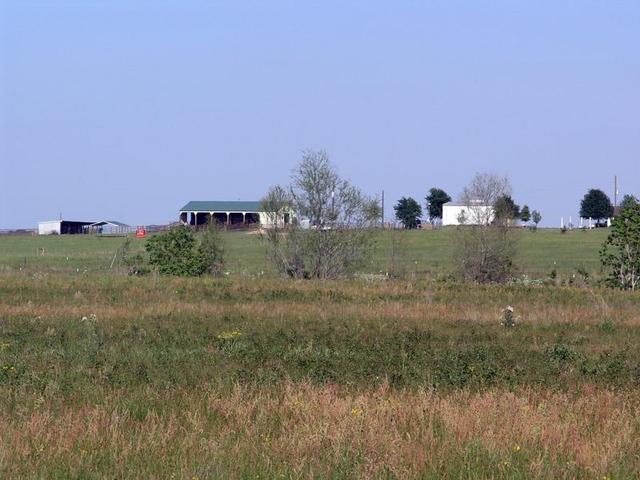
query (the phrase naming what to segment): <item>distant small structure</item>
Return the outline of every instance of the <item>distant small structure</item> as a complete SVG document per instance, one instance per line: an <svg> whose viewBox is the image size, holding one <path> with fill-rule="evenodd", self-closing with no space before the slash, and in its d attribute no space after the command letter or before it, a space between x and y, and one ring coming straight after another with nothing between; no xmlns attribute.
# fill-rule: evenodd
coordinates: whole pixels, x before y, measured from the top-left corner
<svg viewBox="0 0 640 480"><path fill-rule="evenodd" d="M494 210L492 206L488 206L477 203L469 205L465 203L448 202L443 205L442 225L445 226L471 225L486 224L493 220L494 214Z"/></svg>
<svg viewBox="0 0 640 480"><path fill-rule="evenodd" d="M38 223L38 235L45 235L83 234L122 234L131 232L131 227L121 222L110 220L100 221L96 222L92 221L87 221L67 220L62 219L58 220L44 221Z"/></svg>
<svg viewBox="0 0 640 480"><path fill-rule="evenodd" d="M268 227L272 226L276 223L285 225L292 221L292 213L283 213L277 220L273 214L266 212L259 201L191 201L180 209L180 222L185 225L197 226L206 225L215 222L221 225L230 226L257 226Z"/></svg>
<svg viewBox="0 0 640 480"><path fill-rule="evenodd" d="M112 220L102 220L104 221L94 222L87 226L84 233L107 234L113 235L118 234L126 234L135 230L132 227L124 223Z"/></svg>
<svg viewBox="0 0 640 480"><path fill-rule="evenodd" d="M38 235L50 235L73 234L79 234L84 233L83 229L94 222L88 221L66 220L61 219L59 220L43 221L38 223Z"/></svg>

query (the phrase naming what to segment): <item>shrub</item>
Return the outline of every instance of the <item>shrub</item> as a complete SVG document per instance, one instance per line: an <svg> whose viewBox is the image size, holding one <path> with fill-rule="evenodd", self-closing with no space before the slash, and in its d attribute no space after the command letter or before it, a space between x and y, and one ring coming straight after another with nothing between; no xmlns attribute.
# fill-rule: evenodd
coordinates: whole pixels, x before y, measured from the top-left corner
<svg viewBox="0 0 640 480"><path fill-rule="evenodd" d="M515 255L515 244L508 227L496 225L474 225L461 228L456 234L455 240L456 244L454 251L458 269L463 279L469 281L481 283L504 283L511 278L514 267L513 259Z"/></svg>
<svg viewBox="0 0 640 480"><path fill-rule="evenodd" d="M200 243L198 249L207 271L212 275L216 276L220 274L224 263L224 244L221 235L220 228L214 224L210 226L200 234Z"/></svg>
<svg viewBox="0 0 640 480"><path fill-rule="evenodd" d="M572 365L583 358L581 354L568 346L563 344L557 344L547 348L545 353L547 358L547 364L555 370L562 370Z"/></svg>
<svg viewBox="0 0 640 480"><path fill-rule="evenodd" d="M615 331L615 325L611 319L605 319L599 326L600 330L605 333L611 333Z"/></svg>
<svg viewBox="0 0 640 480"><path fill-rule="evenodd" d="M145 247L149 255L149 264L157 268L158 272L165 275L186 276L199 276L209 272L213 274L219 273L223 258L223 252L221 240L214 225L203 233L199 240L187 226L180 226L150 238Z"/></svg>
<svg viewBox="0 0 640 480"><path fill-rule="evenodd" d="M602 265L608 274L606 281L609 286L626 290L636 290L640 285L640 205L636 204L624 209L621 215L614 220L610 233L600 253Z"/></svg>

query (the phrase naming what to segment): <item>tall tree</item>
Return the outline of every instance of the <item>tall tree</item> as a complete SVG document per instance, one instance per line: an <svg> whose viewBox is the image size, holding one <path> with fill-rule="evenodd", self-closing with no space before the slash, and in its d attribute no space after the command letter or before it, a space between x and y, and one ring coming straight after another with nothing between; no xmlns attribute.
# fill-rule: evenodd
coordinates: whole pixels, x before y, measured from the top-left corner
<svg viewBox="0 0 640 480"><path fill-rule="evenodd" d="M624 210L640 203L636 197L632 195L628 194L625 194L620 204L620 207L621 211L625 211Z"/></svg>
<svg viewBox="0 0 640 480"><path fill-rule="evenodd" d="M365 195L356 187L340 177L330 162L326 151L303 151L302 159L292 174L291 183L287 188L276 186L271 188L263 200L263 208L271 218L272 228L265 229L264 236L271 259L278 270L294 278L317 278L324 279L341 277L353 273L369 253L374 233L372 228L380 218L380 210L376 200ZM292 209L298 219L307 219L312 228L304 229L299 221L286 226L277 220Z"/></svg>
<svg viewBox="0 0 640 480"><path fill-rule="evenodd" d="M402 222L405 228L410 229L417 228L422 213L422 209L419 203L411 197L402 197L394 207L396 219Z"/></svg>
<svg viewBox="0 0 640 480"><path fill-rule="evenodd" d="M454 239L454 258L463 279L472 281L485 283L496 282L506 282L510 277L513 270L513 261L516 247L509 228L502 222L490 222L494 215L492 208L500 197L510 197L511 187L508 179L491 174L478 174L464 190L462 197L471 218L471 224L464 228L457 229Z"/></svg>
<svg viewBox="0 0 640 480"><path fill-rule="evenodd" d="M640 204L636 203L627 208L623 209L621 215L613 221L611 231L600 253L602 263L608 274L607 282L609 286L629 290L636 290L640 288Z"/></svg>
<svg viewBox="0 0 640 480"><path fill-rule="evenodd" d="M467 222L474 224L487 225L493 220L494 216L493 208L497 200L502 196L510 196L512 189L508 178L499 176L491 173L477 173L467 187L465 187L461 196L461 201L466 207L468 214Z"/></svg>
<svg viewBox="0 0 640 480"><path fill-rule="evenodd" d="M520 220L526 224L527 223L528 223L531 218L531 213L529 208L528 205L524 205L521 210L520 213Z"/></svg>
<svg viewBox="0 0 640 480"><path fill-rule="evenodd" d="M425 198L427 205L427 210L430 221L432 224L437 219L442 219L443 211L443 205L451 200L451 198L446 191L442 189L433 187L429 190L429 194Z"/></svg>
<svg viewBox="0 0 640 480"><path fill-rule="evenodd" d="M610 218L613 213L613 207L609 198L602 190L596 189L590 189L581 201L580 216L584 218L591 218L599 222L604 219Z"/></svg>
<svg viewBox="0 0 640 480"><path fill-rule="evenodd" d="M502 195L495 201L494 207L495 221L505 223L503 224L508 224L512 221L518 218L520 214L520 208L514 201L510 195Z"/></svg>

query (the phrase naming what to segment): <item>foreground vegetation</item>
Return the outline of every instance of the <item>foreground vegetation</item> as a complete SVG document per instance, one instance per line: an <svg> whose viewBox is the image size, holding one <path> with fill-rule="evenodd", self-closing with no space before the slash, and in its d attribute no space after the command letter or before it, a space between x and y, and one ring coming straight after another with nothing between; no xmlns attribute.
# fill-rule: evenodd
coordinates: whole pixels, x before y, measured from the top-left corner
<svg viewBox="0 0 640 480"><path fill-rule="evenodd" d="M261 278L187 279L22 272L0 274L0 409L0 477L255 478L354 478L531 478L632 478L640 469L640 295L600 289L514 286L473 286L427 280L385 281L298 282ZM499 323L506 305L513 306L517 325L509 329Z"/></svg>

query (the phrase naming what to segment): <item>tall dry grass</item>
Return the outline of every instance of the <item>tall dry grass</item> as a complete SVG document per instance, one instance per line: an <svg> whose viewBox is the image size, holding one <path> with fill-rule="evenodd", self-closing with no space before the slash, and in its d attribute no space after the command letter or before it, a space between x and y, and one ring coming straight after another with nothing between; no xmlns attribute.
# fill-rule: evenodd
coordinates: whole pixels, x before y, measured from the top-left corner
<svg viewBox="0 0 640 480"><path fill-rule="evenodd" d="M515 391L493 390L483 392L457 391L444 395L429 391L398 391L387 387L353 392L332 385L316 386L306 383L289 383L278 388L241 386L224 393L205 389L156 393L149 405L171 404L170 410L151 407L144 413L126 408L125 392L113 392L99 404L78 406L45 403L14 416L0 418L0 468L6 478L49 476L84 476L119 478L274 478L279 475L294 478L326 478L343 474L344 478L405 478L455 476L472 478L602 478L614 475L625 477L640 470L640 406L636 395L589 388L571 395L530 388Z"/></svg>

